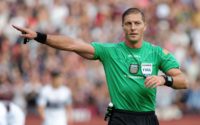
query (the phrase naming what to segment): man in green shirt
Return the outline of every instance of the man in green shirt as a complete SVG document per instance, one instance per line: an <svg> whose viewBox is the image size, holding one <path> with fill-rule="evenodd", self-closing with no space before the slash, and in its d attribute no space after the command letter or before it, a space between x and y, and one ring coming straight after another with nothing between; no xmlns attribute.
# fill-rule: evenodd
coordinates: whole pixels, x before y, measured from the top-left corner
<svg viewBox="0 0 200 125"><path fill-rule="evenodd" d="M153 45L143 39L143 35L145 30L147 26L146 22L145 17L142 11L137 8L130 8L124 12L122 16L122 26L124 31L125 37L125 41L117 43L102 43L94 42L89 44L79 39L73 39L67 36L49 35L33 31L30 29L13 26L16 29L24 33L21 36L27 40L32 39L55 48L74 52L87 59L92 59L90 60L98 59L102 62L105 71L107 83L110 95L114 108L108 124L111 125L159 125L157 118L155 114L156 96L156 90L157 86L161 86L165 85L171 87L175 89L186 89L188 86L188 82L186 78L179 68L179 65L173 55L169 53L165 50L158 46ZM159 70L163 71L166 75L161 76L157 75Z"/></svg>

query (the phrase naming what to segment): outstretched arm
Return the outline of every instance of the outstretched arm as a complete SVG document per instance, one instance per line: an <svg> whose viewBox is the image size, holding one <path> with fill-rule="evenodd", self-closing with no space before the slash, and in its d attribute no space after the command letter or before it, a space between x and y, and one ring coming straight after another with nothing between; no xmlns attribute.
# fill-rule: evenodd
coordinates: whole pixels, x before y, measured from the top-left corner
<svg viewBox="0 0 200 125"><path fill-rule="evenodd" d="M49 35L48 33L46 40L47 41L44 41L45 44L54 48L63 50L67 51L71 51L76 53L83 57L88 59L92 59L94 55L94 47L87 43L82 40L78 39L73 39L67 36L57 35ZM21 33L21 37L29 39L35 39L37 37L38 33L30 29L18 27L18 26L13 25L14 28L23 33L22 35Z"/></svg>

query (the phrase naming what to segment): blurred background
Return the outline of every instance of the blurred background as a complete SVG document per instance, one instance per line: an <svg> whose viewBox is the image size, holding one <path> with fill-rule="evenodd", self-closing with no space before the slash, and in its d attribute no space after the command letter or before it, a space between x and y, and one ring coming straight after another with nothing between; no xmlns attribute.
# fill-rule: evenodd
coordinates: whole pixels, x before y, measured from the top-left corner
<svg viewBox="0 0 200 125"><path fill-rule="evenodd" d="M24 27L28 27L37 31L53 34L61 34L70 36L74 38L81 38L89 43L93 41L106 42L118 42L123 39L123 33L121 25L121 15L128 7L138 7L143 9L147 18L148 27L145 36L145 40L165 48L175 55L181 65L181 68L190 80L190 88L187 90L179 90L177 91L167 87L159 87L157 99L157 113L162 125L168 124L175 125L182 125L186 124L195 125L200 122L200 57L200 0L0 0L0 100L7 100L11 101L20 107L26 115L26 125L33 125L40 124L41 120L36 109L36 101L41 88L45 85L50 83L50 77L49 72L54 69L60 69L65 76L65 80L64 84L70 88L72 92L73 104L73 113L74 125L106 125L103 118L109 99L103 68L99 61L89 61L84 59L73 53L56 50L36 42L32 41L25 45L21 42L24 40L19 37L19 32L12 28L12 24Z"/></svg>

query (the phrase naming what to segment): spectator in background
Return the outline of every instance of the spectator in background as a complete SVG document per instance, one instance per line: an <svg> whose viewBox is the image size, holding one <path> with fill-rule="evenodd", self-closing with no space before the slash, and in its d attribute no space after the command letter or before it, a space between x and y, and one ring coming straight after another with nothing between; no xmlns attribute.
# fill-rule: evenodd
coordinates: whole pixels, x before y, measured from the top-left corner
<svg viewBox="0 0 200 125"><path fill-rule="evenodd" d="M41 118L43 122L43 125L70 125L72 122L72 100L71 93L70 89L65 86L63 86L63 75L58 71L52 71L51 74L51 79L52 77L51 83L45 86L41 89L40 94L38 98L38 111Z"/></svg>
<svg viewBox="0 0 200 125"><path fill-rule="evenodd" d="M24 125L25 123L25 115L21 108L17 105L12 102L13 96L13 88L8 77L5 73L1 73L0 76L0 125Z"/></svg>
<svg viewBox="0 0 200 125"><path fill-rule="evenodd" d="M10 102L4 101L0 101L0 125L25 125L25 115L23 111L15 104Z"/></svg>
<svg viewBox="0 0 200 125"><path fill-rule="evenodd" d="M25 84L24 89L25 97L27 104L27 109L29 113L33 113L36 114L37 112L37 98L38 98L41 87L42 87L40 82L39 77L36 71L33 70L33 71L28 72L30 73L29 76L30 80L26 83Z"/></svg>

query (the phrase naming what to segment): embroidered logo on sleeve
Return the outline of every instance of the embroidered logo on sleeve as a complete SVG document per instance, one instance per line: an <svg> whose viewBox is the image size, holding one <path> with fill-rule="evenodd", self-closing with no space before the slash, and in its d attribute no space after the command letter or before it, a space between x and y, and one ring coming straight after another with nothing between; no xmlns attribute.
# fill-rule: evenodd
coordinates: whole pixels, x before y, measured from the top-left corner
<svg viewBox="0 0 200 125"><path fill-rule="evenodd" d="M163 53L166 55L170 53L169 52L167 49L163 49Z"/></svg>

